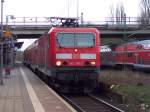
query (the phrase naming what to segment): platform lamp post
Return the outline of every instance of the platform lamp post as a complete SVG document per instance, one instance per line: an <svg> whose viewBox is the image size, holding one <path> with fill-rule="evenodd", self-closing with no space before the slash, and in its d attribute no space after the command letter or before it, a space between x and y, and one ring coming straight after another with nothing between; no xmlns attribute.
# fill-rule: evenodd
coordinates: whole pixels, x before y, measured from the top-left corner
<svg viewBox="0 0 150 112"><path fill-rule="evenodd" d="M0 43L0 85L3 85L3 6L4 0L1 0L1 30Z"/></svg>

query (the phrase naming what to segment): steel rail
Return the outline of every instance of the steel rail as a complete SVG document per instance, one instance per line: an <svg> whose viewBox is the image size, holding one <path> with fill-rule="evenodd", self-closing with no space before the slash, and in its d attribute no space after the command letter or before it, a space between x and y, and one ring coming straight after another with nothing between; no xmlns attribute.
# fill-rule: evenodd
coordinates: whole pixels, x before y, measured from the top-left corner
<svg viewBox="0 0 150 112"><path fill-rule="evenodd" d="M69 98L64 95L60 95L69 103L79 112L87 112L85 111L73 101L69 99Z"/></svg>
<svg viewBox="0 0 150 112"><path fill-rule="evenodd" d="M114 112L124 112L124 111L110 104L105 101L95 97L95 96L88 94L87 96L91 99L97 101L98 104L100 104L104 105L104 107L109 109L113 111ZM83 109L81 105L81 108L80 105L79 105L74 101L70 99L72 98L68 98L68 97L64 95L60 95L69 103L79 112L85 112L87 111ZM91 105L90 104L90 106L91 106ZM88 106L87 107L88 109ZM90 108L89 107L89 109L90 109Z"/></svg>
<svg viewBox="0 0 150 112"><path fill-rule="evenodd" d="M90 97L108 106L114 110L118 111L119 112L124 112L124 111L118 108L107 102L101 99L97 98L94 96L90 94L88 94Z"/></svg>

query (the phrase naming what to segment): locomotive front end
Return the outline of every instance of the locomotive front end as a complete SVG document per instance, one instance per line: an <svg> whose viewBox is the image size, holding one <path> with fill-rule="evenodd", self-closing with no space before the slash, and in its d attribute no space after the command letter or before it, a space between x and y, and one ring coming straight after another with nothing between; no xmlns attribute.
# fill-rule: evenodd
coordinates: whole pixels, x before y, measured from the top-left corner
<svg viewBox="0 0 150 112"><path fill-rule="evenodd" d="M99 44L99 33L96 29L92 28L67 28L63 29L63 28L58 30L55 34L55 57L53 63L54 61L55 66L56 82L60 85L69 85L72 90L73 87L85 89L85 87L92 87L96 86L100 70L99 69L100 65L100 61Z"/></svg>

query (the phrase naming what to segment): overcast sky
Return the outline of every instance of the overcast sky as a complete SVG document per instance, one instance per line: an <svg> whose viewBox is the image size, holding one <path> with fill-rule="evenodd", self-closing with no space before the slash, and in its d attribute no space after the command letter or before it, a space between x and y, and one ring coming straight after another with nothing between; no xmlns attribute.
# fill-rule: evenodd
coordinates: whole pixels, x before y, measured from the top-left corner
<svg viewBox="0 0 150 112"><path fill-rule="evenodd" d="M33 17L58 16L65 16L76 17L77 15L77 1L78 1L79 5L79 13L80 15L82 11L84 14L84 19L91 20L98 20L103 17L108 17L109 15L110 9L110 5L112 4L116 5L115 4L119 2L123 2L128 17L129 16L137 16L137 15L139 11L138 9L139 5L139 0L10 0L5 0L4 5L4 15L13 15L17 17L22 17L26 16ZM69 3L69 7L68 6ZM69 8L69 12L68 9Z"/></svg>
<svg viewBox="0 0 150 112"><path fill-rule="evenodd" d="M84 20L94 21L98 21L105 17L109 17L110 11L110 5L114 5L121 2L123 3L125 8L126 16L135 17L138 15L139 9L139 0L4 0L4 17L6 17L6 15L13 15L16 17L50 17L55 16L68 17L77 17L77 7L79 5L78 12L79 16L83 11ZM29 45L32 41L33 40L26 40L24 44L22 49L26 49L24 48ZM77 1L80 4L77 5Z"/></svg>

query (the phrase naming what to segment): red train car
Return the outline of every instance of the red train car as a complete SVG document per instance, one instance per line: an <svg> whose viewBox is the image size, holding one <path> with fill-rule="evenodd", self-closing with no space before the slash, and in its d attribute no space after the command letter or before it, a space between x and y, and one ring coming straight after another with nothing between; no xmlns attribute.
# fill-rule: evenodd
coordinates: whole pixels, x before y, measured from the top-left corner
<svg viewBox="0 0 150 112"><path fill-rule="evenodd" d="M136 68L141 68L145 70L149 70L150 68L150 40L142 40L144 41L131 42L117 46L114 51L110 51L109 53L109 57L107 52L104 54L103 52L101 56L103 56L102 58L102 60L104 60L103 58L108 57L114 60L112 61L111 62L111 66L115 66L116 68L116 66L120 68L121 67L126 66L128 67L138 69ZM110 65L110 60L105 60L105 65Z"/></svg>
<svg viewBox="0 0 150 112"><path fill-rule="evenodd" d="M100 72L100 55L99 51L100 39L98 30L94 28L81 28L77 27L77 28L52 27L49 32L43 35L36 41L25 50L24 55L25 59L24 59L26 64L30 66L35 72L39 71L44 73L44 76L48 78L52 85L56 85L59 87L64 88L63 90L67 88L71 89L74 87L78 88L82 88L82 90L90 88L97 85L98 76Z"/></svg>
<svg viewBox="0 0 150 112"><path fill-rule="evenodd" d="M138 44L137 47L138 50L137 51L135 54L136 58L135 56L135 61L134 68L141 68L145 70L150 71L150 40L143 40L145 41L141 41L136 44Z"/></svg>
<svg viewBox="0 0 150 112"><path fill-rule="evenodd" d="M127 43L129 44L124 44L116 47L115 52L114 61L116 65L116 66L120 66L125 65L129 67L130 65L130 67L133 66L134 62L135 64L135 53L137 49L137 44L131 43Z"/></svg>

